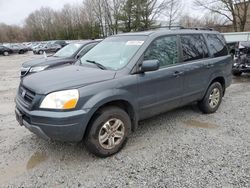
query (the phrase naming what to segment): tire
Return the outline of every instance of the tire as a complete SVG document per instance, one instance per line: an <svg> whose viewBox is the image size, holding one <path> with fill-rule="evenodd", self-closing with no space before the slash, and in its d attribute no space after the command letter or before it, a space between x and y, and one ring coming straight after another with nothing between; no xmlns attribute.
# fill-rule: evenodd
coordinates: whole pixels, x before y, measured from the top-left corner
<svg viewBox="0 0 250 188"><path fill-rule="evenodd" d="M19 54L24 54L24 52L25 51L21 50L20 49Z"/></svg>
<svg viewBox="0 0 250 188"><path fill-rule="evenodd" d="M5 56L8 56L10 54L8 53L10 52L7 51L3 52L4 57Z"/></svg>
<svg viewBox="0 0 250 188"><path fill-rule="evenodd" d="M112 155L118 152L123 148L126 143L129 134L131 130L131 122L130 118L126 112L120 108L114 106L110 106L102 109L97 114L94 119L90 122L89 127L90 127L86 134L85 141L86 147L89 151L97 156L104 158Z"/></svg>
<svg viewBox="0 0 250 188"><path fill-rule="evenodd" d="M41 50L37 52L39 53L38 54L42 55L43 53L43 51Z"/></svg>
<svg viewBox="0 0 250 188"><path fill-rule="evenodd" d="M220 105L222 100L223 94L223 90L222 85L218 82L213 82L209 87L204 97L198 104L198 105L200 109L203 113L208 114L216 112Z"/></svg>
<svg viewBox="0 0 250 188"><path fill-rule="evenodd" d="M242 72L238 71L232 71L232 74L235 76L241 76L242 74Z"/></svg>

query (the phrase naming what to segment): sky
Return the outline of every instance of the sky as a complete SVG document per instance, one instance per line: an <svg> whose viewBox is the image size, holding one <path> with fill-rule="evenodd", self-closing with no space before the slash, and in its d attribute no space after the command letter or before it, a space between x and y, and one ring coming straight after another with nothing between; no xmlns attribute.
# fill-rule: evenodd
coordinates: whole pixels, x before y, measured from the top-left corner
<svg viewBox="0 0 250 188"><path fill-rule="evenodd" d="M56 10L57 10L61 9L64 5L65 4L69 3L70 4L78 3L82 3L82 0L0 0L0 23L3 23L11 25L13 24L17 25L21 25L23 24L26 17L32 12L42 7L50 7ZM193 0L182 0L185 4L185 11L187 12L191 12L191 16L193 14L198 15L199 11L191 9Z"/></svg>
<svg viewBox="0 0 250 188"><path fill-rule="evenodd" d="M56 10L61 9L64 5L68 3L72 4L76 3L80 3L83 1L81 0L0 0L0 23L12 24L21 25L23 24L26 17L32 12L42 7L50 7Z"/></svg>

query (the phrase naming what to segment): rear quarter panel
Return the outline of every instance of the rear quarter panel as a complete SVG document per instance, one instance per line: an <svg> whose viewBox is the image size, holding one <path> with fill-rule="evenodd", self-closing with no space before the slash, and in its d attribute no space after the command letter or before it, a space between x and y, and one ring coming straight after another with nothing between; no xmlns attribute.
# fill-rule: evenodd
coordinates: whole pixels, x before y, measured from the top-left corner
<svg viewBox="0 0 250 188"><path fill-rule="evenodd" d="M210 84L211 84L213 80L219 77L220 77L224 78L225 82L225 87L229 87L231 83L232 79L232 73L231 75L233 61L231 56L229 55L225 56L215 58L211 58L211 61L208 63L214 65L212 68L208 69L209 73L210 76L208 77L207 88L208 88ZM206 91L203 92L204 96Z"/></svg>

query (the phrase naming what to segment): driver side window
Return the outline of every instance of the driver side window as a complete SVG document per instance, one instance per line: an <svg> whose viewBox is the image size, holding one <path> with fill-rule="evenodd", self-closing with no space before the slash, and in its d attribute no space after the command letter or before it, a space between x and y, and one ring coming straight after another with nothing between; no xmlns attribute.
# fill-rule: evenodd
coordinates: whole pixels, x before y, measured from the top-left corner
<svg viewBox="0 0 250 188"><path fill-rule="evenodd" d="M162 67L163 67L177 63L178 59L177 40L177 36L167 36L156 39L152 42L149 47L146 51L144 55L144 60L158 60L161 68Z"/></svg>

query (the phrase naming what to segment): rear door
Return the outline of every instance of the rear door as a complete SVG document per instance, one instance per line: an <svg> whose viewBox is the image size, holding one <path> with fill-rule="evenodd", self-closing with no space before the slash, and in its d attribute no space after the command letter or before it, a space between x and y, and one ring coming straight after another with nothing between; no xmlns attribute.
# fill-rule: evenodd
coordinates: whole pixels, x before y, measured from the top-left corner
<svg viewBox="0 0 250 188"><path fill-rule="evenodd" d="M184 35L180 35L180 39L182 55L181 61L182 61L184 73L184 88L183 97L182 102L181 100L182 105L192 102L201 98L205 89L206 89L209 75L208 73L207 66L210 60L208 49L205 40L204 36L201 34L182 34Z"/></svg>
<svg viewBox="0 0 250 188"><path fill-rule="evenodd" d="M207 63L208 75L209 73L208 79L211 80L216 74L220 76L222 75L231 79L232 59L231 55L229 55L227 47L224 39L222 35L220 34L205 34L210 52L212 57L210 61ZM226 85L228 84L227 82Z"/></svg>
<svg viewBox="0 0 250 188"><path fill-rule="evenodd" d="M138 75L139 98L140 118L143 119L165 111L175 107L179 106L183 90L183 78L181 74L181 66L175 66L179 62L178 47L178 38L175 34L171 36L166 36L155 39L150 45L144 54L144 60L158 60L160 64L160 69L156 71L152 72L147 72L143 74Z"/></svg>

